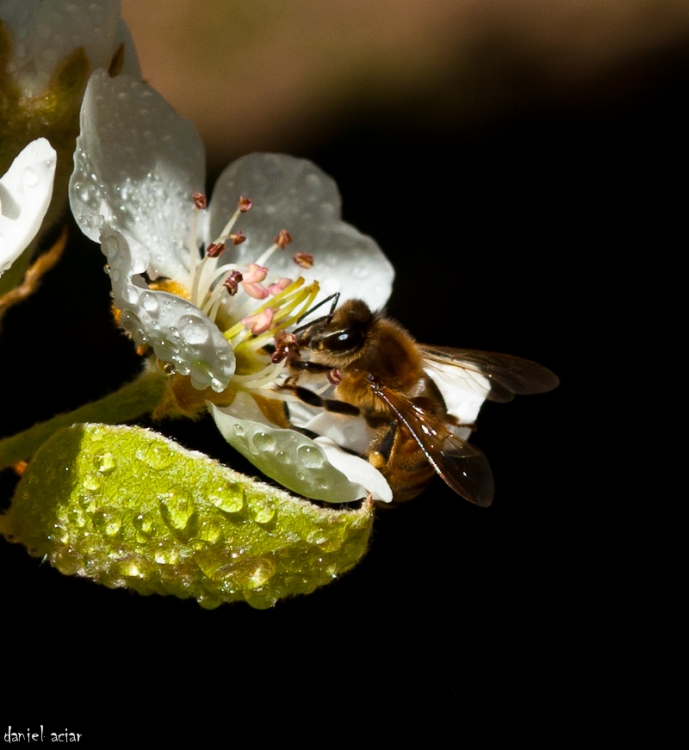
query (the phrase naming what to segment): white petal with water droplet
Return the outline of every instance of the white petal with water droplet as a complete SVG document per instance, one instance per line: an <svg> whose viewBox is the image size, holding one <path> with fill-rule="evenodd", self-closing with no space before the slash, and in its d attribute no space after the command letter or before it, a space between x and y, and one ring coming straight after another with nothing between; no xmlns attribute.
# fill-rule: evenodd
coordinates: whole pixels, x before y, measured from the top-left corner
<svg viewBox="0 0 689 750"><path fill-rule="evenodd" d="M310 498L335 503L351 501L365 497L365 488L372 492L374 498L388 502L392 498L390 489L382 475L367 462L360 458L342 452L328 440L323 446L296 431L271 426L264 422L243 419L233 416L228 408L222 409L208 402L208 407L221 433L230 444L265 474L289 489ZM346 475L335 467L334 462L346 470Z"/></svg>
<svg viewBox="0 0 689 750"><path fill-rule="evenodd" d="M251 154L237 160L227 167L216 184L210 207L210 239L216 238L235 209L240 196L248 196L253 202L251 209L241 216L236 226L243 231L248 239L232 253L232 262L249 263L270 247L279 231L285 229L291 233L293 241L282 251L275 252L269 260L270 278L303 276L307 281L318 280L322 285L321 297L339 291L343 298L361 298L374 310L382 307L390 296L394 272L392 266L373 239L341 220L341 201L335 181L309 161L282 154ZM297 251L314 255L314 265L310 270L299 267L292 260Z"/></svg>
<svg viewBox="0 0 689 750"><path fill-rule="evenodd" d="M152 88L125 75L110 78L105 71L96 71L89 81L81 111L81 130L75 154L75 168L70 181L70 201L73 212L82 231L95 241L99 239L101 217L105 217L113 227L148 249L149 257L148 273L152 280L162 275L187 284L190 261L190 245L194 215L193 192L204 192L205 170L204 148L198 134L190 122L179 117L172 107Z"/></svg>
<svg viewBox="0 0 689 750"><path fill-rule="evenodd" d="M186 299L166 292L150 290L141 275L148 265L148 249L104 224L101 247L109 262L115 306L122 311L120 322L123 328L130 333L138 345L150 345L159 359L172 364L179 373L190 375L192 385L199 389L210 387L219 392L226 388L235 370L234 352L216 325L194 305Z"/></svg>

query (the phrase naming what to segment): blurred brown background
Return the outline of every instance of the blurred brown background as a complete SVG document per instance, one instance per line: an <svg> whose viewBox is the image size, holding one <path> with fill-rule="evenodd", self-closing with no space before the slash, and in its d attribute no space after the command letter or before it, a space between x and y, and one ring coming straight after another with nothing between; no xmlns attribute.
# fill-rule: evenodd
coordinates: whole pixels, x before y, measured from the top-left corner
<svg viewBox="0 0 689 750"><path fill-rule="evenodd" d="M398 118L432 129L446 129L474 121L483 121L538 104L567 101L610 106L648 86L685 54L689 40L689 3L683 0L356 0L243 1L233 0L123 0L123 13L137 45L144 75L183 115L193 120L207 145L211 165L225 164L231 157L253 150L298 150L324 141L353 122Z"/></svg>

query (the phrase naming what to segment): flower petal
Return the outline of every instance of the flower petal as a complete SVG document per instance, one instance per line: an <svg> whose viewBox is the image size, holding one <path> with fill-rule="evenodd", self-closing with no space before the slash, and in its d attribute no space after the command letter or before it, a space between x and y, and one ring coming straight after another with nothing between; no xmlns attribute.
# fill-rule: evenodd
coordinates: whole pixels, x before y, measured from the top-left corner
<svg viewBox="0 0 689 750"><path fill-rule="evenodd" d="M13 43L12 56L8 62L7 69L21 88L25 96L34 97L42 93L49 81L57 65L79 47L83 47L93 69L107 67L120 42L125 41L125 71L138 74L138 62L128 34L120 17L120 0L53 0L46 2L39 0L22 0L22 2L3 2L0 6L3 21L10 33Z"/></svg>
<svg viewBox="0 0 689 750"><path fill-rule="evenodd" d="M15 159L9 169L0 180L0 277L29 245L38 232L51 200L56 163L56 152L45 138L39 138L25 147Z"/></svg>
<svg viewBox="0 0 689 750"><path fill-rule="evenodd" d="M364 460L347 454L345 458L338 455L334 460L347 471L347 475L334 466L330 458L342 452L329 441L324 446L293 430L272 427L264 422L237 418L230 413L232 407L222 409L208 402L208 406L219 430L228 442L265 474L289 489L310 498L335 503L352 501L364 497L367 489L372 492L374 498L389 502L391 498L390 489L381 474Z"/></svg>
<svg viewBox="0 0 689 750"><path fill-rule="evenodd" d="M388 503L392 502L393 496L392 490L383 475L370 463L352 454L345 451L329 437L318 437L313 441L322 448L331 465L348 477L356 477L356 481L366 488L372 495L374 499Z"/></svg>
<svg viewBox="0 0 689 750"><path fill-rule="evenodd" d="M276 251L266 263L270 267L269 281L282 276L294 277L297 273L310 281L316 279L321 282L322 296L340 292L344 298L361 298L374 310L382 307L390 295L394 270L373 239L360 233L352 226L341 221L341 201L335 182L311 162L280 154L251 154L236 161L223 172L216 185L211 204L210 239L217 237L236 208L240 195L248 196L253 202L252 208L241 216L236 225L247 237L246 242L227 255L227 262L251 263L272 245L279 230L286 229L294 239L286 251ZM298 268L292 259L298 251L314 256L313 268Z"/></svg>
<svg viewBox="0 0 689 750"><path fill-rule="evenodd" d="M462 424L473 425L491 387L488 379L479 373L452 366L434 362L432 366L425 368L426 373L432 378L440 390L446 405L448 414L457 417ZM470 429L461 429L455 432L464 439L468 439L471 433Z"/></svg>
<svg viewBox="0 0 689 750"><path fill-rule="evenodd" d="M125 75L110 78L104 70L95 72L89 81L81 111L81 130L75 154L75 168L70 181L70 199L72 210L81 229L93 240L98 240L103 217L111 226L150 250L148 273L154 279L163 275L188 284L194 213L192 193L203 190L205 169L203 145L197 132L190 122L179 117L171 106L152 88Z"/></svg>
<svg viewBox="0 0 689 750"><path fill-rule="evenodd" d="M235 370L234 352L214 323L190 302L176 295L150 289L140 275L148 265L147 249L105 224L101 238L101 247L108 260L114 296L114 304L121 312L120 323L133 337L139 345L150 345L159 359L172 363L180 374L189 375L193 386L199 389L211 387L219 393L226 388Z"/></svg>

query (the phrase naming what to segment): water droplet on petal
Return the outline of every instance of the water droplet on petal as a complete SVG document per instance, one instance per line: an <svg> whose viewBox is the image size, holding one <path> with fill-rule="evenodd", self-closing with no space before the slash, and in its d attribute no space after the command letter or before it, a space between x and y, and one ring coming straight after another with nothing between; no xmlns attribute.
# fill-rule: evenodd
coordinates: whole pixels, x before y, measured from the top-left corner
<svg viewBox="0 0 689 750"><path fill-rule="evenodd" d="M253 440L254 445L259 451L266 452L270 452L274 451L276 443L274 437L267 433L263 432L258 432L254 435Z"/></svg>
<svg viewBox="0 0 689 750"><path fill-rule="evenodd" d="M298 459L303 466L309 468L321 468L325 462L323 457L319 449L313 446L304 445L306 446L300 446L298 450Z"/></svg>
<svg viewBox="0 0 689 750"><path fill-rule="evenodd" d="M150 315L156 315L159 309L159 304L155 294L151 292L145 292L139 297L139 302L142 306Z"/></svg>

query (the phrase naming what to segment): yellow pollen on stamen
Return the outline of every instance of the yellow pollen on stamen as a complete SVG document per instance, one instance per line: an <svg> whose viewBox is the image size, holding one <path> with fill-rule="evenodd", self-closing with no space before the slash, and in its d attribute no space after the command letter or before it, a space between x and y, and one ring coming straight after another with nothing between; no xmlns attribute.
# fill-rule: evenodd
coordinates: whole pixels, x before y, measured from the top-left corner
<svg viewBox="0 0 689 750"><path fill-rule="evenodd" d="M318 282L314 282L302 290L291 300L286 305L282 307L275 313L270 330L253 338L247 338L235 347L235 350L241 347L248 348L255 351L271 341L273 339L278 328L287 328L296 322L310 307L318 294L320 289ZM296 313L289 317L287 317L295 308L300 306L300 309Z"/></svg>

